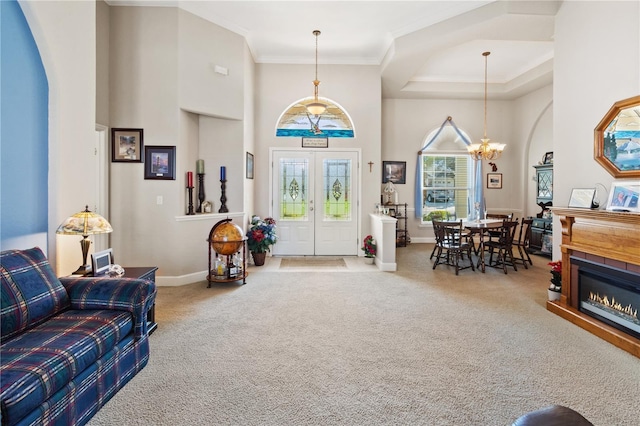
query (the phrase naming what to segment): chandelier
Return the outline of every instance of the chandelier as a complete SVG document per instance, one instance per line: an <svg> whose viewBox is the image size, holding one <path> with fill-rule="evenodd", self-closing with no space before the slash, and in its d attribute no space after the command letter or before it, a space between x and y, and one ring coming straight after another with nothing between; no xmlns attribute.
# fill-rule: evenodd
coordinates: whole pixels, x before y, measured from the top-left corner
<svg viewBox="0 0 640 426"><path fill-rule="evenodd" d="M318 94L320 81L318 79L318 36L322 33L318 30L314 30L313 33L316 38L315 57L315 80L313 81L314 87L314 102L310 103L306 106L307 111L311 114L316 116L320 115L326 111L326 105L318 101Z"/></svg>
<svg viewBox="0 0 640 426"><path fill-rule="evenodd" d="M485 69L484 92L484 136L481 140L481 143L470 144L467 148L469 153L474 160L494 160L499 158L506 145L501 143L491 142L489 138L487 138L487 58L490 52L483 52L482 54L485 58Z"/></svg>

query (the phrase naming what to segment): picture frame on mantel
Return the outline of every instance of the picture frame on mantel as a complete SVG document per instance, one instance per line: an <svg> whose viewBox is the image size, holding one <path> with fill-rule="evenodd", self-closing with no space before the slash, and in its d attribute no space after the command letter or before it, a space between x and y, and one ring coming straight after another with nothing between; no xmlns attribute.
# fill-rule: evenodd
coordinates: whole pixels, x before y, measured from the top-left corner
<svg viewBox="0 0 640 426"><path fill-rule="evenodd" d="M626 180L624 181L614 181L611 185L606 210L608 211L623 212L640 212L640 181L635 180L631 181Z"/></svg>

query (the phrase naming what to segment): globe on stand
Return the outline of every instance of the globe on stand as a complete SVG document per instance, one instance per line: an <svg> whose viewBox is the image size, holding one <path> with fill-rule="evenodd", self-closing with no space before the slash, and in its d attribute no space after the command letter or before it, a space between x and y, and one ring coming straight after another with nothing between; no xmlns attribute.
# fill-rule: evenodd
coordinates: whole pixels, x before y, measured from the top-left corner
<svg viewBox="0 0 640 426"><path fill-rule="evenodd" d="M244 232L239 226L231 222L230 219L226 219L219 222L212 228L209 239L212 247L216 253L224 255L232 255L241 249L244 239Z"/></svg>

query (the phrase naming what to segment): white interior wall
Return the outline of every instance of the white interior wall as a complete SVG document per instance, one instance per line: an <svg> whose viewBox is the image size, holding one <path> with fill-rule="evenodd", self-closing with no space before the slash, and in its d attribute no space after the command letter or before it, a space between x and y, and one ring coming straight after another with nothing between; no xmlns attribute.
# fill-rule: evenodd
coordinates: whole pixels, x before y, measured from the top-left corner
<svg viewBox="0 0 640 426"><path fill-rule="evenodd" d="M553 111L554 133L554 205L566 205L572 188L594 187L597 182L609 187L614 178L594 160L594 129L615 101L640 94L640 35L638 23L640 19L640 2L600 2L563 2L556 17L555 42ZM558 219L554 219L554 258L560 258L561 227Z"/></svg>
<svg viewBox="0 0 640 426"><path fill-rule="evenodd" d="M321 81L320 96L334 100L350 114L355 128L356 138L329 138L329 149L356 148L362 151L362 163L360 169L361 195L360 216L361 230L360 234L364 236L370 233L369 213L373 211L375 203L380 201L378 189L381 176L380 152L381 148L381 111L380 106L381 92L380 71L378 66L320 65L318 71L318 76ZM270 190L269 181L271 170L269 151L270 147L301 149L301 137L275 137L276 125L280 116L290 104L302 98L313 95L314 65L293 65L257 64L256 128L255 154L256 176L254 201L256 208L255 213L262 217L270 215L272 211L269 201ZM368 161L374 162L373 170L369 173Z"/></svg>
<svg viewBox="0 0 640 426"><path fill-rule="evenodd" d="M58 275L68 275L83 263L79 243L81 237L55 235L56 228L68 217L84 209L85 205L92 205L95 200L95 175L93 169L93 146L95 139L96 97L96 8L94 2L45 2L19 1L39 50L49 83L49 209L48 256Z"/></svg>

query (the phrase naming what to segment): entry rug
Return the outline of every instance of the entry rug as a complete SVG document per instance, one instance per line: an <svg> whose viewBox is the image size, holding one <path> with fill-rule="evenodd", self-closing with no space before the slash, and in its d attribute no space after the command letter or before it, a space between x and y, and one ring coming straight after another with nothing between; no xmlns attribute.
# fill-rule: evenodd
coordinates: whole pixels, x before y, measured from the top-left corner
<svg viewBox="0 0 640 426"><path fill-rule="evenodd" d="M346 269L347 267L343 258L308 257L296 257L292 258L286 257L288 258L282 258L280 264L280 269L318 269L327 270Z"/></svg>

